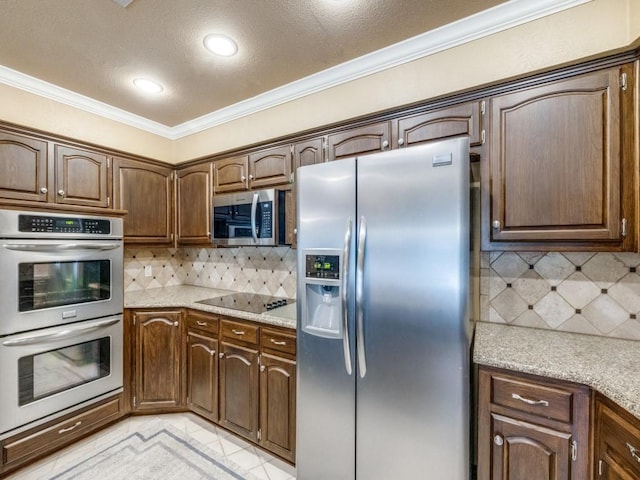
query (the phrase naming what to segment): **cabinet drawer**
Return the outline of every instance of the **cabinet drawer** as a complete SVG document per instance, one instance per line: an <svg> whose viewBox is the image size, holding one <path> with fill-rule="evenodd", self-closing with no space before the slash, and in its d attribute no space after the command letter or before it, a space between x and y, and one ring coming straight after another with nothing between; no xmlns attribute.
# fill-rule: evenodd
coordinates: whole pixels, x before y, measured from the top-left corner
<svg viewBox="0 0 640 480"><path fill-rule="evenodd" d="M599 455L612 458L618 463L624 465L633 470L636 477L640 478L640 429L637 424L635 425L629 422L608 407L604 406L600 410L599 426L600 440Z"/></svg>
<svg viewBox="0 0 640 480"><path fill-rule="evenodd" d="M258 339L259 327L245 323L235 322L227 320L222 320L221 325L221 335L223 339L240 341L256 345L258 344Z"/></svg>
<svg viewBox="0 0 640 480"><path fill-rule="evenodd" d="M94 430L99 426L119 417L121 406L121 396L102 404L37 431L15 439L8 439L3 445L3 458L8 467L12 463L22 463L30 456L40 455L79 438Z"/></svg>
<svg viewBox="0 0 640 480"><path fill-rule="evenodd" d="M295 335L290 335L285 333L263 328L261 332L261 346L265 349L275 350L281 352L293 355L296 355L296 339Z"/></svg>
<svg viewBox="0 0 640 480"><path fill-rule="evenodd" d="M197 330L205 331L216 336L218 332L219 321L218 317L212 315L194 311L189 311L187 315L187 328L190 330L194 329Z"/></svg>
<svg viewBox="0 0 640 480"><path fill-rule="evenodd" d="M499 375L494 375L491 382L492 398L492 403L543 417L552 419L567 423L572 421L571 417L573 398L573 392L566 390L536 383L532 383L519 379L514 379Z"/></svg>

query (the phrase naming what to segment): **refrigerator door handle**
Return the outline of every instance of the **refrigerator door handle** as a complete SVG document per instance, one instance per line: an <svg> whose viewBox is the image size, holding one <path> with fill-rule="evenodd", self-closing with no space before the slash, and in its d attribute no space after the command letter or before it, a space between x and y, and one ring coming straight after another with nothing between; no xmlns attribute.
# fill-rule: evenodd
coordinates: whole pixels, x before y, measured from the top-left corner
<svg viewBox="0 0 640 480"><path fill-rule="evenodd" d="M343 351L346 371L348 375L352 374L350 342L348 315L348 298L349 270L351 249L352 227L352 219L348 217L345 234L343 254L342 277L342 283L341 287L342 291L342 311L343 333Z"/></svg>
<svg viewBox="0 0 640 480"><path fill-rule="evenodd" d="M364 271L365 251L367 231L367 223L365 217L361 216L358 232L357 257L356 266L356 279L355 300L357 331L356 345L358 361L358 368L361 379L366 375L366 363L364 339L364 320L363 303Z"/></svg>
<svg viewBox="0 0 640 480"><path fill-rule="evenodd" d="M258 193L254 193L253 196L251 208L251 214L250 219L252 236L255 243L258 241L257 235L256 222L256 217L258 197Z"/></svg>

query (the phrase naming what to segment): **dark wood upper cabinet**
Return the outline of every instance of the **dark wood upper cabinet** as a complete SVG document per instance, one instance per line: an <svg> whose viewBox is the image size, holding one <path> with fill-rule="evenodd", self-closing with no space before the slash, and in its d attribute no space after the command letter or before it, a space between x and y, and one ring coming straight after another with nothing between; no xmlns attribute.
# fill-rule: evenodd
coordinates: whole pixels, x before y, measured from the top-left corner
<svg viewBox="0 0 640 480"><path fill-rule="evenodd" d="M297 143L293 145L293 158L294 166L296 169L303 166L311 165L321 163L324 161L324 146L322 138L317 138Z"/></svg>
<svg viewBox="0 0 640 480"><path fill-rule="evenodd" d="M327 160L332 161L350 157L375 153L386 150L390 148L390 123L385 121L378 123L346 130L328 135L327 140Z"/></svg>
<svg viewBox="0 0 640 480"><path fill-rule="evenodd" d="M55 203L96 207L106 207L110 206L108 190L108 163L106 154L91 151L63 145L56 144L54 149L55 161Z"/></svg>
<svg viewBox="0 0 640 480"><path fill-rule="evenodd" d="M398 119L393 121L394 131L394 137L393 148L399 148L408 147L430 141L460 136L469 136L470 146L477 146L482 144L482 136L481 123L483 102L470 102Z"/></svg>
<svg viewBox="0 0 640 480"><path fill-rule="evenodd" d="M133 312L133 319L135 334L135 373L133 410L163 409L182 406L182 344L181 311L160 311L158 312Z"/></svg>
<svg viewBox="0 0 640 480"><path fill-rule="evenodd" d="M214 193L221 193L234 191L245 190L249 188L249 177L248 156L244 156L234 157L215 161L213 165L214 171Z"/></svg>
<svg viewBox="0 0 640 480"><path fill-rule="evenodd" d="M127 211L124 221L124 242L130 244L146 244L158 246L171 246L173 242L173 172L171 168L119 157L113 157L113 191L115 208Z"/></svg>
<svg viewBox="0 0 640 480"><path fill-rule="evenodd" d="M48 197L48 165L47 142L36 138L0 131L0 199L22 200L36 202L46 202Z"/></svg>
<svg viewBox="0 0 640 480"><path fill-rule="evenodd" d="M290 183L292 171L292 149L290 145L282 146L259 151L249 155L248 163L249 171L249 189L255 189Z"/></svg>
<svg viewBox="0 0 640 480"><path fill-rule="evenodd" d="M629 132L634 99L634 88L621 89L621 76L625 73L629 85L633 84L633 65L612 68L513 92L492 98L490 103L491 119L489 158L483 167L483 249L514 249L533 246L551 249L563 244L594 249L605 243L605 248L634 249L634 234L624 227L634 220L632 191L634 178L633 153L624 145Z"/></svg>
<svg viewBox="0 0 640 480"><path fill-rule="evenodd" d="M177 241L178 245L209 245L211 240L211 234L212 170L212 163L204 163L177 170L176 175L176 209Z"/></svg>
<svg viewBox="0 0 640 480"><path fill-rule="evenodd" d="M589 438L590 412L590 389L585 386L524 374L489 368L480 366L479 373L478 418L478 480L583 480L589 478L591 452Z"/></svg>

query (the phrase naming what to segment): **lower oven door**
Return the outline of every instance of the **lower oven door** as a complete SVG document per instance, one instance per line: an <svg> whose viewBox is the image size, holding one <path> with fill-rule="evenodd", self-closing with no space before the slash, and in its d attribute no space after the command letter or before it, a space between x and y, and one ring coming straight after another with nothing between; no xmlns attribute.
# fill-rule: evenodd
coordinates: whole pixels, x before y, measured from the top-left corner
<svg viewBox="0 0 640 480"><path fill-rule="evenodd" d="M108 317L8 336L0 338L0 377L2 381L0 392L0 435L19 427L39 420L44 421L51 415L91 399L122 388L123 384L123 324L122 315Z"/></svg>

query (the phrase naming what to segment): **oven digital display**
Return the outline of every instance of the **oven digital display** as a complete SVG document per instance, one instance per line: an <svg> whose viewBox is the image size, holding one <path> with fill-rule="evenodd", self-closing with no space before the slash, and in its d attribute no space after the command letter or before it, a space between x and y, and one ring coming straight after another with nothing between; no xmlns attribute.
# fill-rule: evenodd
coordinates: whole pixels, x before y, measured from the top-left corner
<svg viewBox="0 0 640 480"><path fill-rule="evenodd" d="M42 215L19 215L19 220L18 231L28 233L69 233L92 234L111 234L111 221L104 219L86 218L58 217Z"/></svg>

